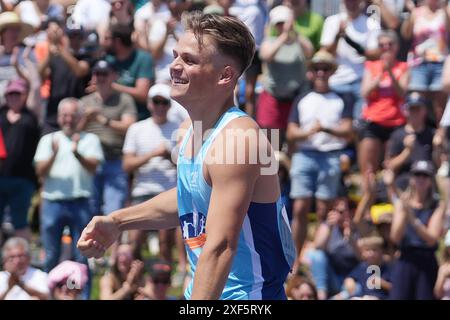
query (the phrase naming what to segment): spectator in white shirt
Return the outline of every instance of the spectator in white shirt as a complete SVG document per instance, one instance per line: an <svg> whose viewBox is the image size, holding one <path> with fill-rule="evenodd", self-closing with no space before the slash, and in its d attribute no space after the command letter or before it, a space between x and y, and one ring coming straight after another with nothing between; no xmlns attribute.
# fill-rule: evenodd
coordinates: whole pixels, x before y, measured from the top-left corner
<svg viewBox="0 0 450 320"><path fill-rule="evenodd" d="M353 116L355 120L360 118L363 101L360 94L360 88L365 59L376 59L379 54L377 40L378 31L380 30L380 23L376 19L366 16L361 5L362 0L343 0L345 11L341 13L328 17L325 21L322 33L321 43L321 47L336 56L338 67L335 73L330 79L330 85L333 91L343 96L344 100L349 101L353 106Z"/></svg>
<svg viewBox="0 0 450 320"><path fill-rule="evenodd" d="M0 272L0 300L46 300L49 296L49 290L47 284L47 274L30 266L30 255L28 242L24 238L14 237L8 240L4 245L2 252L4 271Z"/></svg>
<svg viewBox="0 0 450 320"><path fill-rule="evenodd" d="M133 206L143 202L159 194L176 186L176 168L170 159L170 152L173 148L176 141L173 138L179 126L179 122L174 122L168 119L168 111L171 107L170 86L160 83L153 86L149 91L148 98L148 107L153 116L133 124L127 132L123 149L123 169L129 173L134 172L134 179L131 193ZM172 246L174 239L181 240L177 243L180 254L179 271L185 274L186 262L181 234L174 238L175 229L159 231L159 242L161 258L168 262L172 262ZM135 256L139 257L142 244L145 239L145 233L141 231L130 232L131 243L133 243Z"/></svg>

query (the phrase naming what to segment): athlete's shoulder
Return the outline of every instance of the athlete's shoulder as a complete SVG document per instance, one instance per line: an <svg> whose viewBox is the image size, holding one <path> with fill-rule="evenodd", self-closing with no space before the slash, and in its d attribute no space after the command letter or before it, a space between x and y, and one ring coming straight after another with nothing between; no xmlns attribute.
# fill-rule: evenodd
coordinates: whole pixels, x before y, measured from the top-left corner
<svg viewBox="0 0 450 320"><path fill-rule="evenodd" d="M252 129L259 130L260 128L256 121L249 116L248 115L245 115L241 116L231 120L225 127L225 128L236 129Z"/></svg>

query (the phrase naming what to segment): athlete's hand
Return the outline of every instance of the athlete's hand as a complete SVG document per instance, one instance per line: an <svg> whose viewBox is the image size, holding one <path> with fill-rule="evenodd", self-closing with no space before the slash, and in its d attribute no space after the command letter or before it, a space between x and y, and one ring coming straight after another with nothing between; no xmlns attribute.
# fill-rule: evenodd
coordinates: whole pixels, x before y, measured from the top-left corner
<svg viewBox="0 0 450 320"><path fill-rule="evenodd" d="M104 255L105 251L118 239L120 232L118 227L111 216L95 216L90 222L83 231L77 245L82 254L89 258L93 257L95 258L99 258Z"/></svg>

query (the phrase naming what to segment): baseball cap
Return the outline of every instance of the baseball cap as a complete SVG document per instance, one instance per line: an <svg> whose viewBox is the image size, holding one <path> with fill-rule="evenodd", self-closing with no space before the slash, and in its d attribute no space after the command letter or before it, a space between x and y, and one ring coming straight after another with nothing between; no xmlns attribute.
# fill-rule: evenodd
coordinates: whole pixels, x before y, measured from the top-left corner
<svg viewBox="0 0 450 320"><path fill-rule="evenodd" d="M163 97L164 98L168 100L171 100L170 95L170 91L171 89L169 85L161 83L157 83L151 87L148 93L148 98L152 99L153 98L157 96Z"/></svg>
<svg viewBox="0 0 450 320"><path fill-rule="evenodd" d="M411 168L411 172L412 174L421 173L428 174L426 175L433 176L434 174L434 167L431 161L423 160L418 161L414 162Z"/></svg>
<svg viewBox="0 0 450 320"><path fill-rule="evenodd" d="M282 22L285 22L292 18L293 14L292 15L292 10L288 7L283 5L279 5L272 9L269 14L270 24L275 25Z"/></svg>
<svg viewBox="0 0 450 320"><path fill-rule="evenodd" d="M5 91L5 95L14 92L23 93L28 91L28 84L24 79L18 78L16 79L10 80L8 83Z"/></svg>

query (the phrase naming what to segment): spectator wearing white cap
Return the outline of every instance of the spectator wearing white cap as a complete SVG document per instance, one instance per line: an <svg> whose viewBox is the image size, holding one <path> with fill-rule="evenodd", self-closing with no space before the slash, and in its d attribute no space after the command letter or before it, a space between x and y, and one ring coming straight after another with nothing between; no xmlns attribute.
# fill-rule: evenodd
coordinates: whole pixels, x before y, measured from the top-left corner
<svg viewBox="0 0 450 320"><path fill-rule="evenodd" d="M170 159L170 154L175 145L175 141L172 137L179 126L179 123L168 120L168 111L171 106L170 91L170 87L165 84L156 84L149 90L147 107L153 116L131 125L127 132L123 149L123 167L126 172L135 174L131 192L133 206L143 202L159 194L176 186L176 168ZM171 247L170 243L173 243L174 228L171 230L162 230L159 232L160 248L160 252L163 259L170 262L172 260L171 255ZM145 238L145 233L141 231L130 231L131 242L134 244L135 255L139 256L141 246ZM181 247L179 251L184 252Z"/></svg>
<svg viewBox="0 0 450 320"><path fill-rule="evenodd" d="M296 32L294 28L294 18L292 10L286 6L282 5L276 7L270 11L270 24L275 30L275 35L269 35L264 39L260 49L260 58L263 63L263 73L264 77L263 84L264 89L258 98L256 119L261 128L280 129L285 132L292 104L296 96L306 91L307 87L306 74L305 57L312 55L313 47L309 40ZM281 137L280 146L283 142L283 137Z"/></svg>

